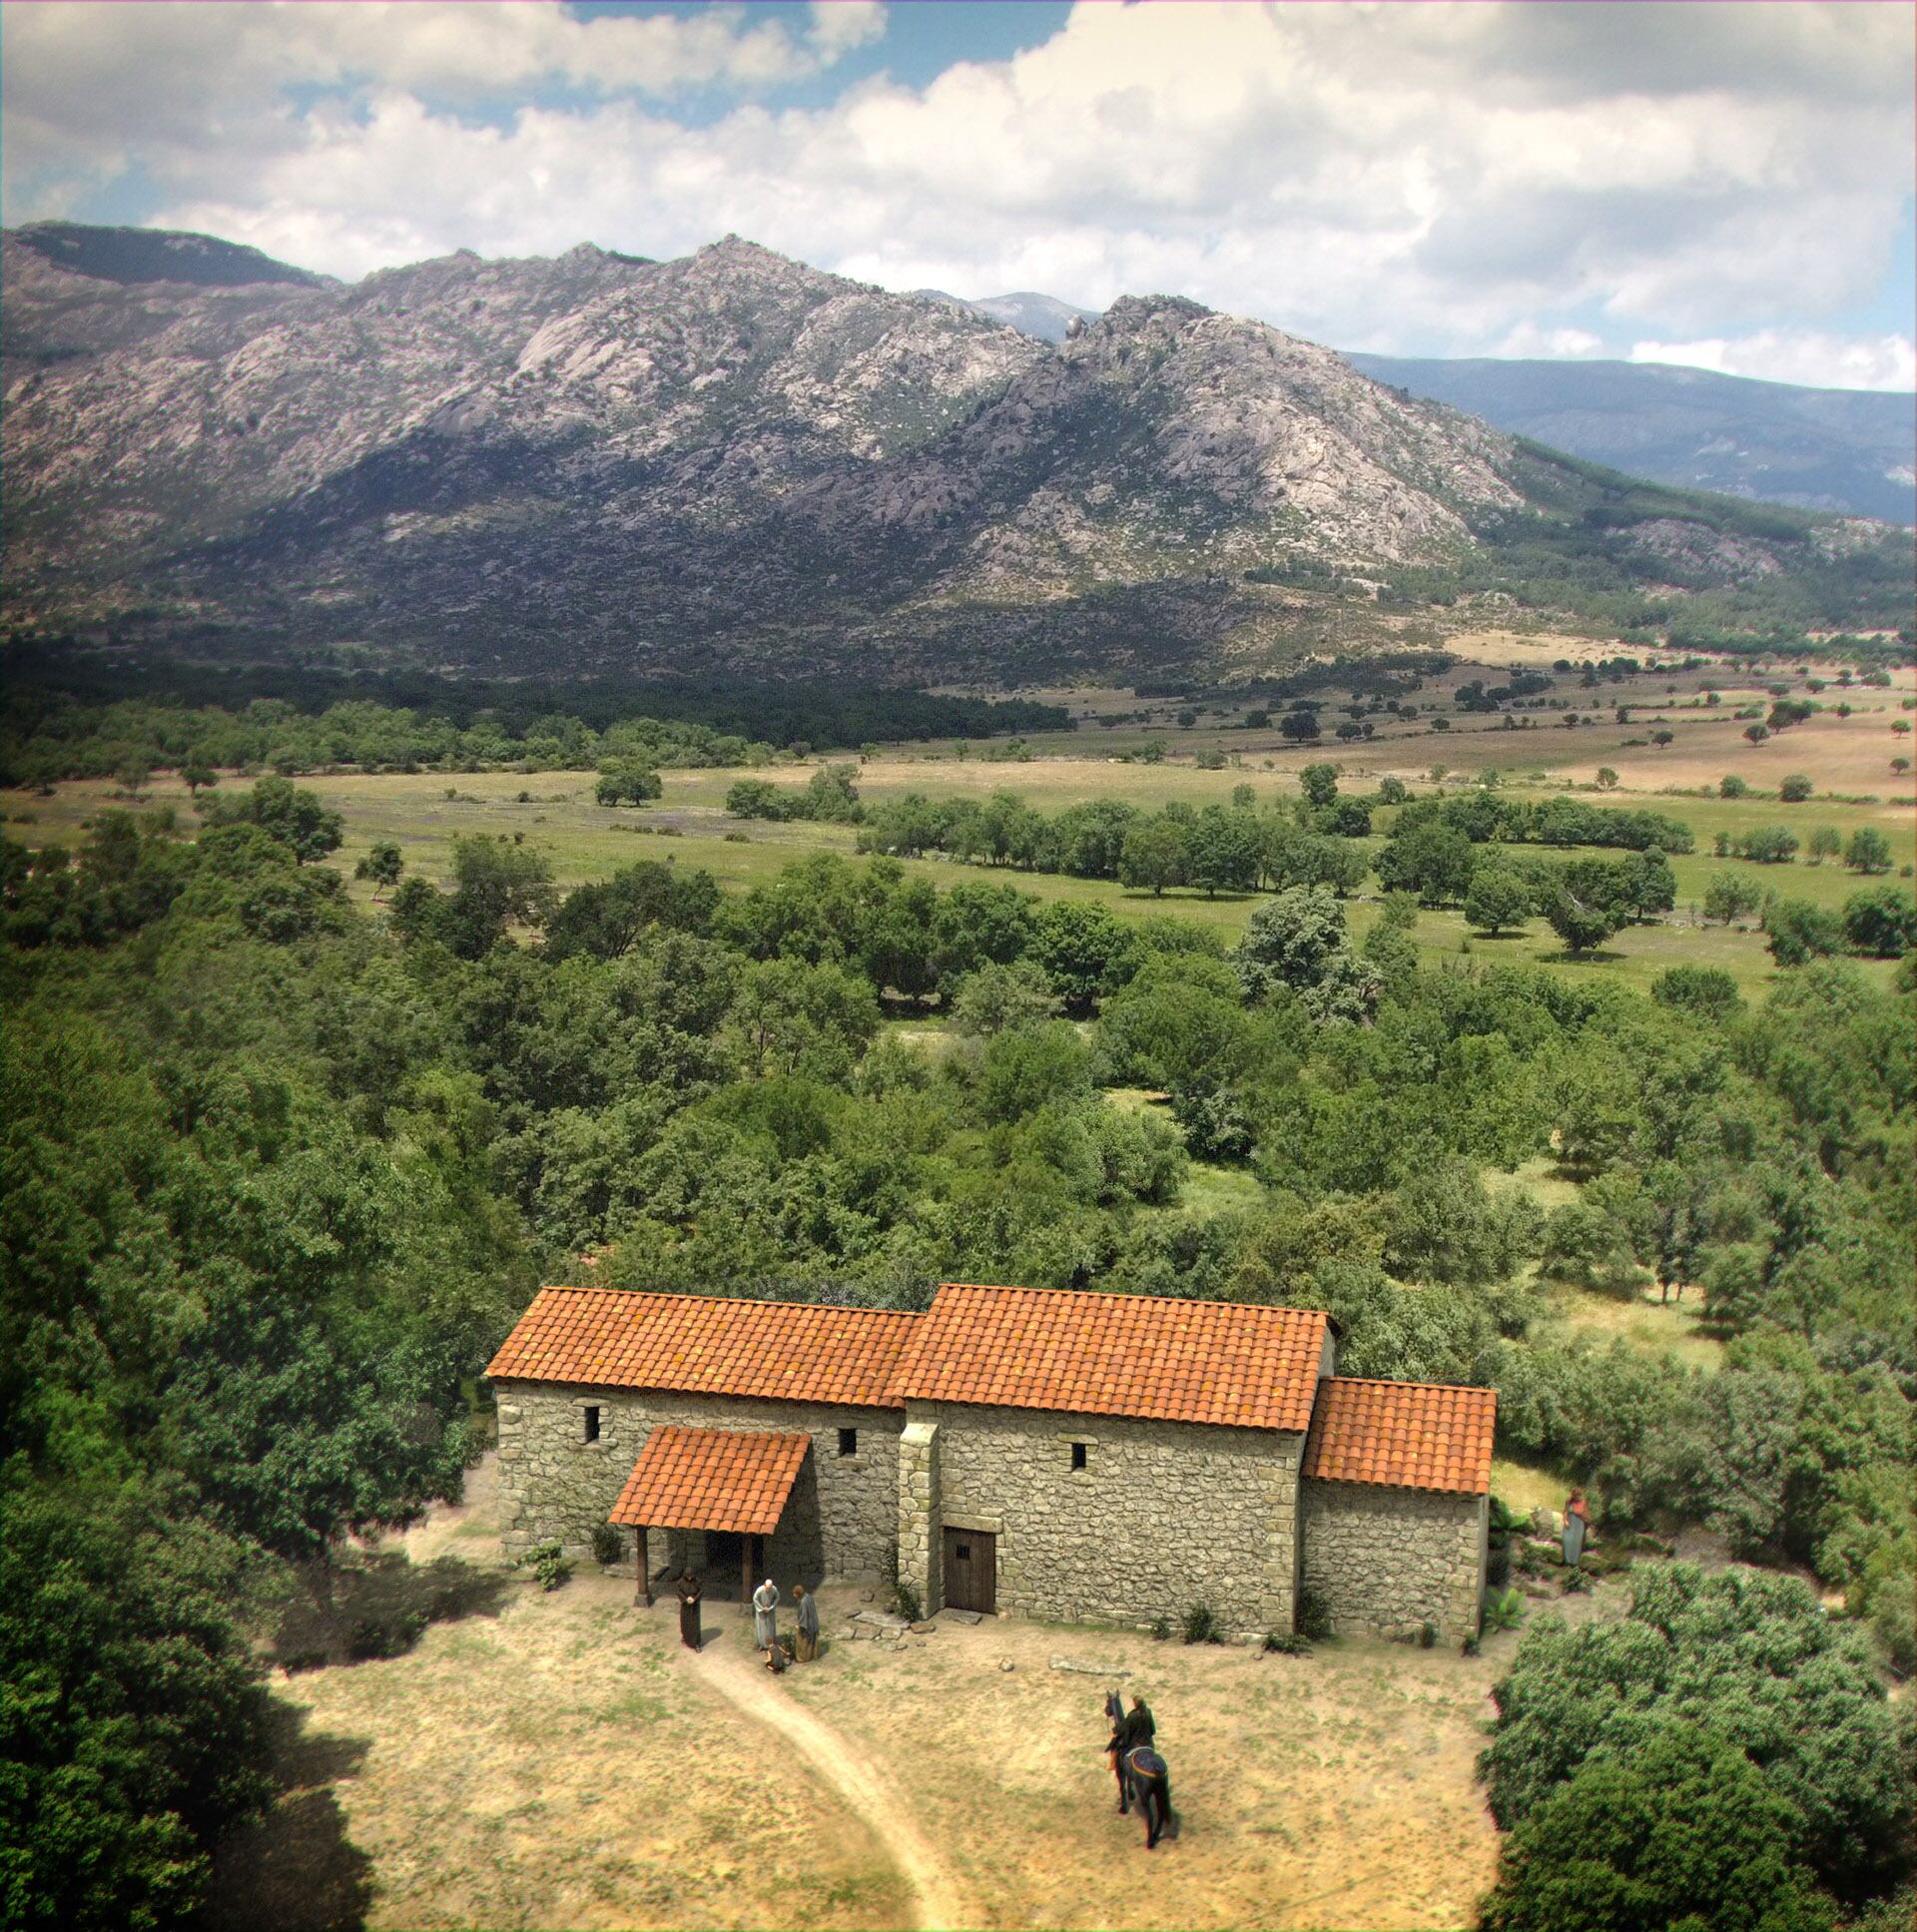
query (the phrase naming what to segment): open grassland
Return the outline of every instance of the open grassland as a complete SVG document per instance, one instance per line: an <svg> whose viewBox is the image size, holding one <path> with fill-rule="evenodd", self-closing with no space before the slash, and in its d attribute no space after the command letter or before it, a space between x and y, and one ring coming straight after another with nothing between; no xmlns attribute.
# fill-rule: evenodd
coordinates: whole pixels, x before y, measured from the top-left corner
<svg viewBox="0 0 1917 1932"><path fill-rule="evenodd" d="M302 781L344 818L345 840L332 862L346 875L376 840L397 841L410 871L436 881L449 881L453 841L474 834L515 838L545 853L562 888L605 878L641 858L708 870L729 891L749 890L812 851L854 854L852 828L805 823L735 822L716 801L738 773L666 772L664 801L642 810L595 805L592 774L571 772L404 775L325 774ZM1712 873L1739 870L1782 895L1836 908L1865 882L1836 864L1759 866L1711 856L1714 833L1787 823L1805 843L1815 825L1829 824L1845 838L1862 823L1884 831L1898 866L1910 864L1917 844L1909 812L1886 806L1741 800L1648 798L1619 792L1580 794L1600 806L1651 806L1691 825L1701 851L1673 860L1679 904L1672 923L1628 928L1586 959L1572 959L1540 920L1495 940L1474 934L1458 911L1425 910L1414 935L1426 965L1467 957L1478 963L1545 963L1578 978L1619 978L1641 989L1669 965L1708 963L1728 969L1747 993L1759 990L1772 969L1761 933L1703 926L1697 911ZM973 867L936 857L903 863L943 887L964 878L1004 881L1043 900L1100 905L1125 918L1167 916L1192 921L1233 945L1262 897L1173 891L1159 897L1109 881ZM1058 810L1078 797L1122 797L1147 805L1174 797L1226 799L1233 784L1254 782L1262 800L1295 791L1295 785L1174 766L1105 766L1058 759L1042 765L992 767L993 779L1036 805ZM78 843L99 811L126 804L108 781L64 783L51 798L8 795L9 836L29 844ZM185 787L157 778L142 802L148 807L172 805L192 824ZM945 778L967 769L956 762L912 767L923 790L940 792ZM1362 937L1379 915L1375 902L1361 896L1349 906L1352 931ZM887 797L883 762L865 794ZM371 888L354 881L354 899L370 906ZM1888 975L1889 963L1860 963L1869 973Z"/></svg>
<svg viewBox="0 0 1917 1932"><path fill-rule="evenodd" d="M1772 969L1759 932L1702 927L1699 910L1713 873L1741 871L1766 890L1835 910L1864 882L1837 863L1763 866L1713 855L1715 838L1786 825L1806 848L1813 829L1828 826L1844 840L1866 825L1888 838L1895 874L1917 862L1909 779L1890 776L1888 758L1913 742L1889 733L1913 687L1913 673L1899 669L1889 690L1835 687L1835 667L1816 667L1825 704L1852 703L1849 719L1827 711L1753 748L1733 712L1769 702L1767 682L1803 691L1808 679L1712 663L1696 671L1582 690L1575 675L1559 674L1559 692L1600 721L1569 730L1545 721L1534 730L1468 729L1465 714L1445 733L1380 714L1373 740L1298 749L1271 731L1245 731L1205 710L1192 730L1164 729L1180 705L1107 689L1039 692L1091 721L1075 732L1033 736L1019 760L947 744L876 749L860 763L861 796L878 804L918 791L937 798L1010 791L1041 812L1111 798L1151 810L1169 803L1220 804L1248 784L1261 804L1296 796L1300 769L1321 759L1338 763L1352 792L1394 774L1425 794L1442 767L1451 786L1491 769L1523 798L1576 787L1580 798L1602 807L1657 809L1690 826L1698 850L1672 859L1679 900L1670 924L1629 928L1588 959L1571 959L1540 921L1496 941L1473 935L1458 911L1423 912L1415 936L1425 961L1541 962L1580 978L1618 978L1640 988L1673 964L1717 964L1754 993ZM345 842L334 861L347 876L375 840L396 840L415 874L446 880L455 839L472 834L512 837L546 853L561 888L605 878L641 857L709 870L727 891L750 890L810 851L853 853L854 832L842 826L731 820L722 804L738 770L666 770L663 800L645 809L598 807L592 774L579 771L320 775L303 780L344 818ZM907 866L943 885L961 878L1005 879L1042 899L1103 906L1124 917L1164 915L1192 921L1235 943L1259 898L1172 892L1158 898L1106 881L972 869L935 856ZM51 797L6 796L8 835L27 844L78 841L97 812L126 802L109 781L64 783ZM1486 662L1459 665L1419 693L1422 704L1536 658L1509 634L1486 633ZM142 799L191 819L185 787L161 775ZM1736 799L1693 795L1730 771L1767 795ZM1787 806L1774 795L1781 777L1803 772L1820 796ZM798 788L824 760L775 765L763 775ZM1103 731L1095 720L1142 709L1161 723ZM1583 662L1594 648L1548 637L1536 649ZM1678 737L1670 747L1630 746L1661 718ZM1351 905L1352 930L1362 936L1378 913L1363 896ZM1170 749L1160 763L1129 756L1154 737ZM1595 772L1606 765L1619 775L1614 790L1594 790ZM1202 770L1195 756L1216 749L1231 762ZM371 888L355 882L354 898L369 905ZM1629 706L1630 723L1615 723L1616 704Z"/></svg>

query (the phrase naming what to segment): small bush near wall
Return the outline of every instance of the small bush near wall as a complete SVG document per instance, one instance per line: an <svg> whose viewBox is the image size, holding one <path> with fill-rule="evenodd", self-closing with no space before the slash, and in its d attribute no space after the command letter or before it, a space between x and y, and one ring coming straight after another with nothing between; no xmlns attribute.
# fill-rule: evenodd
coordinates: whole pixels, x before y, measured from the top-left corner
<svg viewBox="0 0 1917 1932"><path fill-rule="evenodd" d="M1198 1604L1186 1612L1183 1623L1183 1640L1188 1644L1215 1642L1220 1640L1214 1615L1208 1605Z"/></svg>
<svg viewBox="0 0 1917 1932"><path fill-rule="evenodd" d="M618 1529L609 1522L596 1527L592 1535L592 1550L595 1561L605 1568L620 1563L623 1555L624 1541Z"/></svg>
<svg viewBox="0 0 1917 1932"><path fill-rule="evenodd" d="M1315 1640L1329 1637L1333 1632L1329 1609L1322 1595L1317 1591L1307 1588L1300 1592L1297 1600L1296 1622L1299 1635Z"/></svg>

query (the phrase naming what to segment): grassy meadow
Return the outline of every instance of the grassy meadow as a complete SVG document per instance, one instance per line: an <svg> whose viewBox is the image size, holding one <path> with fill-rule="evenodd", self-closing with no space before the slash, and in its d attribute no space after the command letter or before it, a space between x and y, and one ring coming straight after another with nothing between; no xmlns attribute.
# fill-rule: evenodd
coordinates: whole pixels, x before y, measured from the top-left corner
<svg viewBox="0 0 1917 1932"><path fill-rule="evenodd" d="M1679 900L1669 923L1627 929L1588 959L1571 959L1541 921L1496 940L1472 935L1461 912L1424 911L1415 936L1428 965L1450 958L1544 963L1579 977L1613 976L1642 989L1664 967L1693 962L1722 966L1751 993L1772 970L1761 933L1703 927L1699 909L1712 874L1745 870L1764 888L1834 910L1862 883L1838 863L1762 866L1712 856L1715 837L1786 824L1804 845L1820 825L1844 838L1869 825L1889 839L1895 876L1917 861L1909 776L1889 771L1913 740L1890 731L1917 690L1917 673L1898 669L1889 690L1839 685L1833 665L1775 674L1721 664L1584 689L1577 674L1558 674L1555 691L1585 723L1566 729L1562 713L1530 712L1535 729L1468 729L1474 715L1450 709L1459 685L1592 654L1569 639L1485 632L1471 642L1485 655L1423 682L1415 701L1448 717L1451 729L1377 713L1373 739L1298 748L1271 729L1244 729L1244 706L1141 699L1109 687L1019 693L1067 706L1079 728L1006 743L872 746L860 760L860 795L877 804L916 792L939 798L1010 791L1041 812L1098 799L1121 799L1148 811L1175 801L1204 807L1250 784L1260 803L1296 796L1304 765L1336 762L1349 790L1369 789L1389 773L1422 792L1476 782L1488 771L1526 797L1570 789L1598 806L1656 809L1689 824L1698 850L1672 859ZM561 888L602 879L642 857L708 870L727 891L747 891L811 851L854 852L852 828L730 819L722 805L738 769L667 769L662 800L645 808L605 808L593 802L594 774L580 771L315 775L301 780L343 816L346 840L332 862L347 875L376 840L397 841L412 872L445 881L454 840L474 833L512 837L544 851ZM1120 916L1170 915L1204 925L1232 944L1259 902L1257 895L1146 894L1108 881L993 871L1041 899L1105 905ZM62 783L51 797L5 796L9 836L28 844L79 841L96 812L127 803L111 781ZM1819 703L1852 705L1849 718L1828 710L1753 747L1735 713L1770 704L1769 686L1783 682L1800 694L1817 681ZM141 803L190 811L185 786L164 773L152 781ZM906 866L944 885L978 872L937 855ZM759 774L796 789L826 760L788 760ZM1801 804L1780 804L1775 787L1793 772L1809 776L1817 794ZM1377 917L1376 901L1362 893L1350 906L1350 925L1360 937ZM1717 798L1717 779L1738 774L1756 796ZM1646 732L1665 727L1676 735L1668 748L1650 746ZM1616 772L1615 788L1596 790L1597 771ZM1166 755L1147 763L1138 754L1155 740ZM370 905L371 888L353 881L354 898Z"/></svg>

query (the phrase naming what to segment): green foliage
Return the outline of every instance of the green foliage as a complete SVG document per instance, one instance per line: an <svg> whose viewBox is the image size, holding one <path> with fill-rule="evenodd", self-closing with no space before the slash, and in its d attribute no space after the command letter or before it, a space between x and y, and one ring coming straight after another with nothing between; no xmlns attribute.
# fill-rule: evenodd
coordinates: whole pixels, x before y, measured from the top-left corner
<svg viewBox="0 0 1917 1932"><path fill-rule="evenodd" d="M1843 909L1843 936L1848 950L1867 958L1893 959L1917 947L1917 905L1910 896L1885 886L1849 897Z"/></svg>
<svg viewBox="0 0 1917 1932"><path fill-rule="evenodd" d="M1864 827L1854 832L1844 852L1844 863L1848 869L1869 875L1889 871L1892 859L1888 841L1879 829Z"/></svg>
<svg viewBox="0 0 1917 1932"><path fill-rule="evenodd" d="M1515 869L1491 864L1481 864L1474 868L1464 904L1466 917L1475 929L1494 936L1521 925L1533 912L1532 888Z"/></svg>
<svg viewBox="0 0 1917 1932"><path fill-rule="evenodd" d="M622 1560L624 1552L624 1540L617 1527L610 1523L595 1525L592 1537L593 1560L603 1567L614 1566Z"/></svg>
<svg viewBox="0 0 1917 1932"><path fill-rule="evenodd" d="M595 788L595 802L603 806L638 805L663 797L663 783L657 770L634 759L622 759L609 762L602 767Z"/></svg>
<svg viewBox="0 0 1917 1932"><path fill-rule="evenodd" d="M1309 1641L1325 1640L1334 1633L1328 1604L1320 1592L1308 1586L1299 1590L1296 1601L1295 1619L1298 1635Z"/></svg>
<svg viewBox="0 0 1917 1932"><path fill-rule="evenodd" d="M599 680L568 686L403 674L381 676L248 665L235 670L157 661L150 667L71 656L53 659L15 649L0 724L0 784L111 777L131 762L148 772L178 765L189 783L212 784L217 768L297 775L353 766L370 771L473 771L496 768L593 770L609 759L645 767L734 766L770 759L782 747L852 748L868 742L1071 730L1076 722L1065 708L1018 700L984 701L894 688L859 691L798 684L752 689L729 679L717 690Z"/></svg>
<svg viewBox="0 0 1917 1932"><path fill-rule="evenodd" d="M511 1561L511 1568L530 1568L542 1592L550 1593L560 1588L570 1580L572 1566L557 1542L549 1542L530 1549Z"/></svg>
<svg viewBox="0 0 1917 1932"><path fill-rule="evenodd" d="M1499 1881L1479 1916L1487 1932L1528 1932L1547 1926L1570 1932L1662 1932L1680 1926L1727 1932L1828 1932L1836 1919L1809 1872L1792 1855L1790 1809L1746 1756L1709 1731L1682 1724L1624 1756L1590 1758L1517 1825L1501 1846Z"/></svg>
<svg viewBox="0 0 1917 1932"><path fill-rule="evenodd" d="M1484 1608L1484 1625L1486 1632L1502 1631L1518 1627L1524 1621L1528 1611L1528 1605L1523 1593L1514 1587L1488 1594Z"/></svg>
<svg viewBox="0 0 1917 1932"><path fill-rule="evenodd" d="M1182 1640L1187 1644L1213 1643L1222 1640L1213 1611L1207 1604L1199 1603L1188 1610L1183 1618L1181 1628Z"/></svg>
<svg viewBox="0 0 1917 1932"><path fill-rule="evenodd" d="M1837 914L1801 901L1775 899L1765 908L1764 921L1770 955L1780 966L1797 966L1816 957L1828 957L1844 950L1845 926Z"/></svg>
<svg viewBox="0 0 1917 1932"><path fill-rule="evenodd" d="M1553 1799L1582 1769L1608 1762L1639 1770L1662 1761L1656 1753L1691 1725L1740 1758L1767 1796L1778 1849L1840 1894L1863 1897L1893 1881L1910 1854L1898 1826L1908 1807L1909 1710L1893 1708L1855 1637L1838 1634L1801 1582L1741 1570L1707 1574L1682 1564L1631 1570L1631 1611L1622 1622L1567 1626L1549 1617L1528 1633L1510 1672L1493 1690L1499 1715L1481 1765L1494 1815L1521 1848L1538 1842L1526 1828L1552 1815Z"/></svg>
<svg viewBox="0 0 1917 1932"><path fill-rule="evenodd" d="M1654 979L1650 988L1650 996L1661 1005L1718 1021L1725 1020L1743 1009L1743 1002L1732 975L1722 968L1692 966L1668 967Z"/></svg>
<svg viewBox="0 0 1917 1932"><path fill-rule="evenodd" d="M229 1823L258 1812L270 1793L268 1712L257 1663L237 1615L249 1588L245 1551L210 1527L163 1507L138 1478L116 1486L108 1469L47 1484L15 1458L0 1481L0 1871L5 1920L19 1927L117 1926L155 1928L178 1924L193 1912L207 1877L211 1842ZM63 1422L82 1436L98 1422L77 1406Z"/></svg>

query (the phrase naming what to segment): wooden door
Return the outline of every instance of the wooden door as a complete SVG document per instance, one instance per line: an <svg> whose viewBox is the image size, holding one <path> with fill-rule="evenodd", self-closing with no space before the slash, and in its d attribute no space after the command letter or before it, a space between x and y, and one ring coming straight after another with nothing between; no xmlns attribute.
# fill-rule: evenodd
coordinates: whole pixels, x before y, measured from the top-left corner
<svg viewBox="0 0 1917 1932"><path fill-rule="evenodd" d="M947 1607L995 1614L995 1534L947 1528L944 1533L944 1597Z"/></svg>

